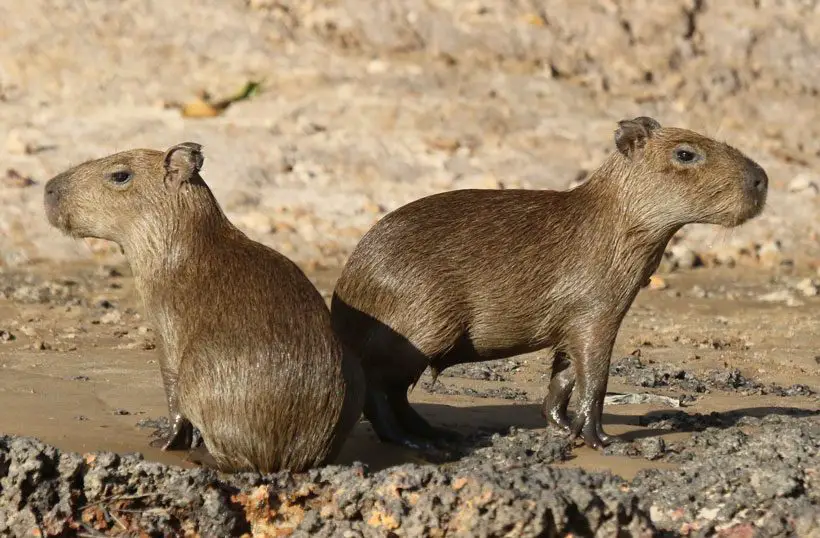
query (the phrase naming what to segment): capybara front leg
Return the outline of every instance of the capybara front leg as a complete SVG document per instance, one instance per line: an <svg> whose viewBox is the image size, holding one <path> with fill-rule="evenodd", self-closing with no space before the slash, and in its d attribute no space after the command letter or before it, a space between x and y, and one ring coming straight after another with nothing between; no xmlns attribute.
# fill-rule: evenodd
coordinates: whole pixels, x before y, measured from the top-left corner
<svg viewBox="0 0 820 538"><path fill-rule="evenodd" d="M574 346L571 352L574 364L580 399L578 407L578 411L572 426L572 432L575 437L580 436L588 447L599 449L610 443L613 439L603 431L602 420L603 405L608 382L609 368L614 337L602 343L594 341L581 341L579 345Z"/></svg>

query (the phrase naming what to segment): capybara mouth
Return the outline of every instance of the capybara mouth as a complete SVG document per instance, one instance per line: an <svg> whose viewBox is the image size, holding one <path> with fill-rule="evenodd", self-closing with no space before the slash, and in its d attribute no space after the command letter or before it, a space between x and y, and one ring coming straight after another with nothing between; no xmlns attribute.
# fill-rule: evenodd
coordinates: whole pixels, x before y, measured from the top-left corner
<svg viewBox="0 0 820 538"><path fill-rule="evenodd" d="M755 197L747 201L742 210L738 212L725 222L721 223L722 226L729 228L740 226L755 218L761 214L765 206L766 200L766 196L764 195L760 197Z"/></svg>
<svg viewBox="0 0 820 538"><path fill-rule="evenodd" d="M65 214L55 207L50 206L47 204L46 208L47 218L49 223L64 234L71 237L75 236L72 230L71 221L68 215Z"/></svg>

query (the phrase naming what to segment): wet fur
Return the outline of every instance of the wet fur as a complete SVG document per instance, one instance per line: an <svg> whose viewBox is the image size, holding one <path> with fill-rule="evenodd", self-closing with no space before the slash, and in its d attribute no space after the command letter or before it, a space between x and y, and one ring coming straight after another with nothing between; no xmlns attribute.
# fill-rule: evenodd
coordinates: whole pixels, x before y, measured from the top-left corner
<svg viewBox="0 0 820 538"><path fill-rule="evenodd" d="M99 237L120 243L131 265L146 312L158 331L162 350L160 365L171 418L178 428L176 439L167 439L169 448L181 448L190 442L191 426L197 428L217 466L224 471L254 470L268 473L284 469L299 471L332 461L360 415L364 393L361 366L333 335L328 310L320 294L296 265L275 251L246 237L228 221L199 173L203 159L198 145L187 143L162 152L136 149L79 165L52 179L46 187L46 210L52 224L77 237ZM132 170L131 186L120 190L105 183L111 170Z"/></svg>
<svg viewBox="0 0 820 538"><path fill-rule="evenodd" d="M675 232L687 223L698 222L735 226L760 213L765 202L766 179L764 170L734 148L684 129L662 128L656 121L645 117L619 123L614 151L586 183L570 191L502 190L460 190L437 194L410 203L385 216L364 236L349 259L336 286L331 306L333 325L342 340L362 358L368 385L365 413L382 440L417 447L446 432L428 425L407 403L406 392L429 366L435 375L455 364L503 358L551 347L555 350L553 373L543 412L552 424L582 436L590 446L600 446L609 440L600 424L612 348L622 320L638 292L658 266L665 247ZM698 166L682 166L669 160L673 150L683 144L707 156ZM575 384L580 394L578 414L573 424L565 414Z"/></svg>

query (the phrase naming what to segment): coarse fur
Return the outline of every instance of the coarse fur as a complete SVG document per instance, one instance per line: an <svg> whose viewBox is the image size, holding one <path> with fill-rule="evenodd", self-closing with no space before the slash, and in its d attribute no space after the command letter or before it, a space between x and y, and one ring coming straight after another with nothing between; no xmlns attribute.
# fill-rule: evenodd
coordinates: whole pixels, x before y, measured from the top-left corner
<svg viewBox="0 0 820 538"><path fill-rule="evenodd" d="M320 294L295 264L274 250L248 238L230 223L199 173L204 159L199 145L188 142L161 151L137 149L86 162L50 179L45 188L45 206L49 222L71 236L100 238L118 242L131 265L144 308L156 328L162 348L160 366L173 429L163 441L165 450L196 446L199 433L219 470L273 472L284 469L301 471L333 460L361 413L364 394L364 379L359 361L344 349L332 332L329 311Z"/></svg>
<svg viewBox="0 0 820 538"><path fill-rule="evenodd" d="M460 363L498 359L551 347L554 351L552 376L542 412L551 424L583 438L587 445L600 448L610 440L600 425L611 354L621 322L638 292L658 266L666 246L677 230L689 223L710 223L732 228L759 214L765 204L769 179L762 168L733 147L688 130L662 127L652 118L640 117L619 122L613 151L585 183L570 191L528 190L455 190L416 200L387 215L362 238L343 269L331 303L332 321L337 334L362 360L367 380L367 394L364 411L381 440L415 447L450 438L450 432L433 427L408 405L407 392L429 365L435 376L447 367ZM577 381L580 405L573 423L567 417L567 406Z"/></svg>

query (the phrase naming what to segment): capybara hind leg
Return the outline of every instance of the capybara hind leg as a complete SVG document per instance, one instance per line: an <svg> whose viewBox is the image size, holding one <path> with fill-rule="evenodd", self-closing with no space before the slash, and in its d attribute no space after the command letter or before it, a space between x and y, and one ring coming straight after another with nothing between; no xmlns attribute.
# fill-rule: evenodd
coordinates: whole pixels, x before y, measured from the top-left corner
<svg viewBox="0 0 820 538"><path fill-rule="evenodd" d="M554 355L549 388L548 393L543 402L542 414L552 426L565 433L571 433L571 423L567 414L567 410L575 383L575 372L567 355L561 351L556 351Z"/></svg>
<svg viewBox="0 0 820 538"><path fill-rule="evenodd" d="M367 389L364 408L364 413L380 441L413 449L423 449L429 447L429 442L405 430L399 423L391 408L388 396L381 386L370 384Z"/></svg>
<svg viewBox="0 0 820 538"><path fill-rule="evenodd" d="M433 426L414 409L409 403L407 393L407 387L401 386L396 386L386 391L391 408L399 423L403 429L414 435L428 439L433 441L456 442L462 439L461 435L454 431L443 428Z"/></svg>

